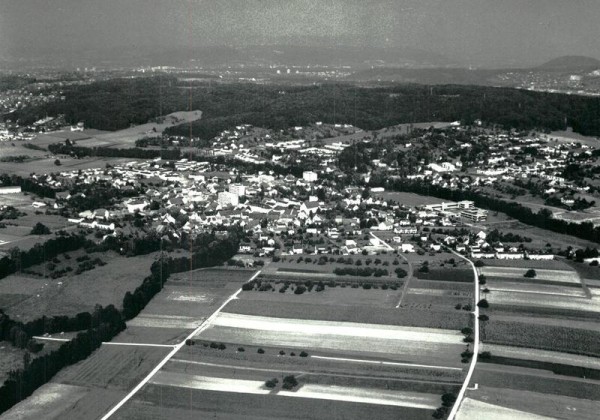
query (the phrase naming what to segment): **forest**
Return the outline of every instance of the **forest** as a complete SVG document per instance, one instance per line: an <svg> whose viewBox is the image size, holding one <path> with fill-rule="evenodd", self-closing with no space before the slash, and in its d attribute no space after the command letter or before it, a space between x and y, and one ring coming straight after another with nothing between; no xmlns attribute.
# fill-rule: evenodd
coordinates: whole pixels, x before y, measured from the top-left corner
<svg viewBox="0 0 600 420"><path fill-rule="evenodd" d="M506 128L549 130L563 129L570 125L577 132L587 135L600 135L600 98L538 92L514 89L475 86L441 85L435 86L408 84L358 86L347 82L325 83L304 86L215 83L199 83L188 86L169 76L126 78L64 87L65 100L20 110L13 114L21 124L29 124L43 116L64 114L68 123L84 121L87 127L105 130L116 130L143 123L174 111L195 109L203 111L202 119L191 123L192 136L208 139L233 125L245 123L267 128L280 129L321 121L327 123L349 123L366 130L373 130L401 123L459 120L467 124L479 119L490 125L497 125ZM189 136L190 124L166 128L166 134Z"/></svg>

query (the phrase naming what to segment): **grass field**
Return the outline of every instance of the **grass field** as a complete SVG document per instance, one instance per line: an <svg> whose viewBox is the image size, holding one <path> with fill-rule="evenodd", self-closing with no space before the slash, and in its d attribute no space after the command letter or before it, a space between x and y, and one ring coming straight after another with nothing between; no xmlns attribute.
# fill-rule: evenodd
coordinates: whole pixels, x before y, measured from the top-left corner
<svg viewBox="0 0 600 420"><path fill-rule="evenodd" d="M102 254L108 264L77 275L55 279L45 278L32 278L21 275L12 275L0 280L0 296L8 296L8 303L4 310L14 319L31 320L42 316L65 315L72 315L85 311L92 311L95 304L121 306L123 297L127 291L132 291L141 284L142 280L150 274L150 267L155 258L155 254L128 258L112 255ZM29 295L25 299L22 295Z"/></svg>

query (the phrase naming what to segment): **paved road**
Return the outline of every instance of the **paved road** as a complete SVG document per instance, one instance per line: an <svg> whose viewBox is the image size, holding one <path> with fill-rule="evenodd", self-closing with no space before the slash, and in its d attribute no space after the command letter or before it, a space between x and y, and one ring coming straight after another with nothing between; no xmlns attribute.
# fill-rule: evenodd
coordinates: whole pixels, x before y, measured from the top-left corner
<svg viewBox="0 0 600 420"><path fill-rule="evenodd" d="M119 402L107 413L100 419L107 420L135 395L145 384L149 382L156 373L180 350L188 339L191 339L209 327L220 312L230 301L236 298L242 289L240 288L223 303L215 312L178 344L174 346L173 350L161 361L159 363L154 369ZM261 272L259 269L247 282L254 280Z"/></svg>
<svg viewBox="0 0 600 420"><path fill-rule="evenodd" d="M474 273L474 310L473 314L475 318L474 321L474 338L473 355L468 372L454 405L448 417L448 420L454 420L465 394L472 377L477 361L480 343L479 330L479 308L477 304L479 301L479 282L477 270L472 261L458 253L454 251L450 251L460 258L468 262L471 266Z"/></svg>

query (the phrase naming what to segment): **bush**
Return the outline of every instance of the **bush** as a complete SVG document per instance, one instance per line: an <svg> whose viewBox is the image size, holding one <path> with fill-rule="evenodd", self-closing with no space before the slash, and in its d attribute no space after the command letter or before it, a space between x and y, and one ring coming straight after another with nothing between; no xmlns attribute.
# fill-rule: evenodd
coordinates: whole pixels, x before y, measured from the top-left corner
<svg viewBox="0 0 600 420"><path fill-rule="evenodd" d="M32 236L33 235L46 235L51 233L49 228L41 223L39 222L38 221L31 231Z"/></svg>
<svg viewBox="0 0 600 420"><path fill-rule="evenodd" d="M483 308L488 308L489 306L489 304L487 300L485 299L481 299L477 305L478 307Z"/></svg>
<svg viewBox="0 0 600 420"><path fill-rule="evenodd" d="M398 268L395 269L395 272L398 278L404 278L406 277L408 273L403 269L398 267Z"/></svg>
<svg viewBox="0 0 600 420"><path fill-rule="evenodd" d="M474 263L475 267L481 267L485 266L485 264L482 260L478 260Z"/></svg>
<svg viewBox="0 0 600 420"><path fill-rule="evenodd" d="M302 294L307 290L305 286L299 285L299 287L298 285L294 291L294 294L298 295Z"/></svg>
<svg viewBox="0 0 600 420"><path fill-rule="evenodd" d="M442 406L447 407L451 407L455 403L457 398L455 394L449 393L446 393L441 396L442 401Z"/></svg>
<svg viewBox="0 0 600 420"><path fill-rule="evenodd" d="M299 355L301 357L308 357L308 353L306 351L302 351Z"/></svg>
<svg viewBox="0 0 600 420"><path fill-rule="evenodd" d="M263 354L265 353L264 349L260 348L257 350L258 355L259 354Z"/></svg>
<svg viewBox="0 0 600 420"><path fill-rule="evenodd" d="M455 309L458 310L462 309L462 304L459 303L455 305Z"/></svg>
<svg viewBox="0 0 600 420"><path fill-rule="evenodd" d="M289 375L285 377L284 376L283 381L282 388L288 390L295 388L298 384L298 382L294 375Z"/></svg>
<svg viewBox="0 0 600 420"><path fill-rule="evenodd" d="M282 356L286 354L285 351L281 350L278 352L280 353L278 354Z"/></svg>
<svg viewBox="0 0 600 420"><path fill-rule="evenodd" d="M237 351L240 352L245 352L245 348L243 347L238 347Z"/></svg>
<svg viewBox="0 0 600 420"><path fill-rule="evenodd" d="M491 359L491 352L487 351L486 351L479 353L479 357L484 360L488 360Z"/></svg>
<svg viewBox="0 0 600 420"><path fill-rule="evenodd" d="M524 277L529 278L535 278L537 274L535 270L533 269L529 269L524 275Z"/></svg>
<svg viewBox="0 0 600 420"><path fill-rule="evenodd" d="M265 382L265 386L268 388L272 389L276 387L278 383L279 382L277 378L273 378L273 379L268 380Z"/></svg>

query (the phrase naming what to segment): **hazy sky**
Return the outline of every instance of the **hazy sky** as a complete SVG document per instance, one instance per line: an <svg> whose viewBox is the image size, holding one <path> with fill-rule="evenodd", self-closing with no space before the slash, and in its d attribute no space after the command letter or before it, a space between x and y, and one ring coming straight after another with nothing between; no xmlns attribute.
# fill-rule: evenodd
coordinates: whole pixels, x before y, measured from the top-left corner
<svg viewBox="0 0 600 420"><path fill-rule="evenodd" d="M538 63L560 55L579 54L600 58L600 0L0 0L0 56L27 56L39 51L50 50L104 49L152 46L158 47L220 45L268 44L280 43L309 45L326 43L339 44L413 47L457 58L476 65L495 63Z"/></svg>

